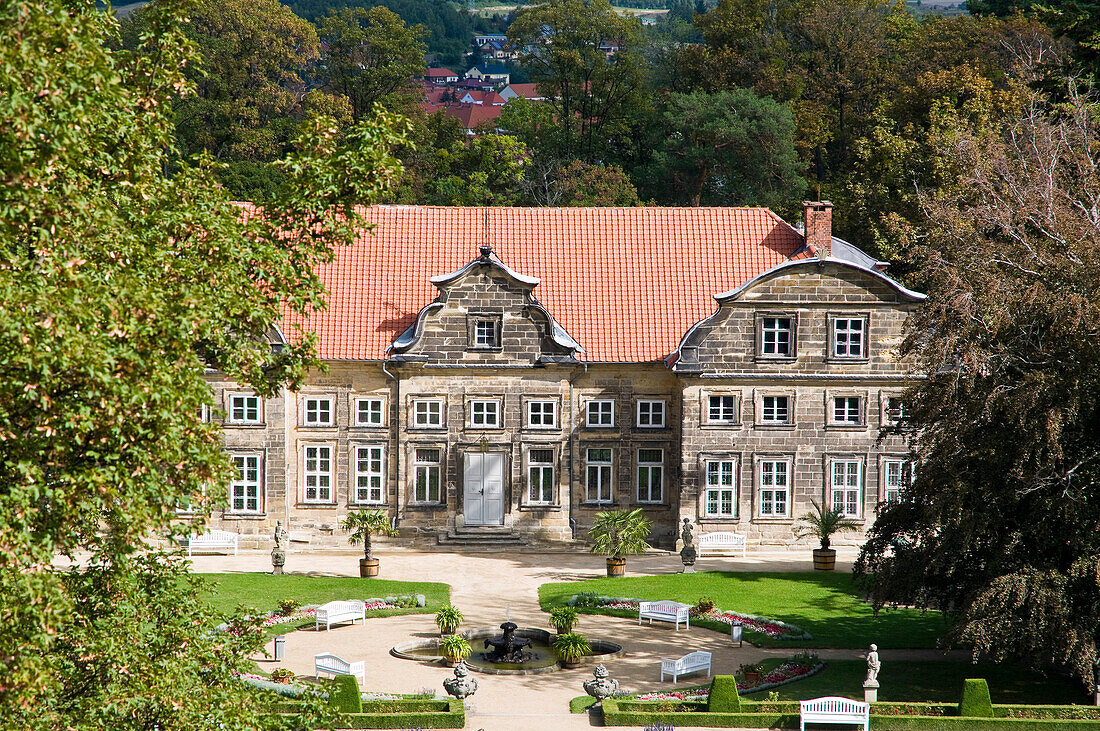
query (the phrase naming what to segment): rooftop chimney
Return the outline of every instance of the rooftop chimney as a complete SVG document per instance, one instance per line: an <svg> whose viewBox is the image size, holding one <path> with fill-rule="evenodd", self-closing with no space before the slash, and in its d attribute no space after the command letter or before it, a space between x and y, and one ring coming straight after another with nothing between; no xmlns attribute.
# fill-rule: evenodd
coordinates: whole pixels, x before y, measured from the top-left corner
<svg viewBox="0 0 1100 731"><path fill-rule="evenodd" d="M806 201L804 205L804 239L806 244L813 248L818 258L824 260L830 256L832 234L831 229L832 203L828 201Z"/></svg>

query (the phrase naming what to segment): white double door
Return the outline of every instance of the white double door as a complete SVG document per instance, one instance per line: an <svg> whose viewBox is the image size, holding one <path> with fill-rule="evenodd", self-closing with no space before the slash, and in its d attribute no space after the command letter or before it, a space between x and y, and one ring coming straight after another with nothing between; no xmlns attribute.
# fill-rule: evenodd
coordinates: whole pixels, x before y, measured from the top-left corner
<svg viewBox="0 0 1100 731"><path fill-rule="evenodd" d="M464 521L466 525L502 525L504 521L505 496L504 491L504 454L488 452L467 452L464 456Z"/></svg>

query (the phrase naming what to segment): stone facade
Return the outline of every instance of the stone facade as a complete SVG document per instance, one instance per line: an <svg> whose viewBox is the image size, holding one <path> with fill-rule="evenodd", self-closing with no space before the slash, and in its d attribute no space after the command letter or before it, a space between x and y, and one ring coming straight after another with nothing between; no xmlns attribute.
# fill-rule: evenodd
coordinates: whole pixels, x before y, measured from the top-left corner
<svg viewBox="0 0 1100 731"><path fill-rule="evenodd" d="M875 270L832 259L801 259L773 268L733 292L717 295L719 309L685 334L679 351L663 363L592 363L533 295L539 281L512 271L483 247L481 256L459 271L432 279L440 293L394 343L385 361L332 361L326 374L313 374L300 391L263 402L213 374L214 403L224 415L226 447L239 471L226 509L215 514L212 525L265 539L281 519L294 539L343 544L337 525L349 510L373 506L389 512L404 537L431 539L458 528L496 527L543 541L583 540L596 512L613 507L642 507L654 522L654 541L672 549L680 518L689 517L706 530L735 530L757 543L791 543L796 519L809 509L811 499L837 506L867 526L877 506L904 479L906 451L898 437L880 438L880 428L896 415L898 397L913 376L896 354L906 317L921 299Z"/></svg>

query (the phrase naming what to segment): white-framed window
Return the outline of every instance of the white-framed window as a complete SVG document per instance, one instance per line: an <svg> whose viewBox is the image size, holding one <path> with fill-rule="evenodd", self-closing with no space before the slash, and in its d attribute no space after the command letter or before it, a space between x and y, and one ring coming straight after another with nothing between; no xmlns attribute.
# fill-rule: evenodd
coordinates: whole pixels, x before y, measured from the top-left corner
<svg viewBox="0 0 1100 731"><path fill-rule="evenodd" d="M303 449L304 502L333 502L333 447L328 445L307 445Z"/></svg>
<svg viewBox="0 0 1100 731"><path fill-rule="evenodd" d="M258 396L245 394L232 394L229 400L229 422L236 424L256 424L261 422L260 400Z"/></svg>
<svg viewBox="0 0 1100 731"><path fill-rule="evenodd" d="M765 459L760 462L759 473L759 513L761 517L788 517L789 511L790 471L791 464L789 460L775 459Z"/></svg>
<svg viewBox="0 0 1100 731"><path fill-rule="evenodd" d="M412 421L413 427L430 428L439 428L443 426L443 411L444 403L442 399L417 399L412 402L413 417Z"/></svg>
<svg viewBox="0 0 1100 731"><path fill-rule="evenodd" d="M859 518L861 514L861 500L862 466L860 461L855 459L835 459L830 461L830 476L831 504L832 508L840 510L844 517L853 518Z"/></svg>
<svg viewBox="0 0 1100 731"><path fill-rule="evenodd" d="M333 399L330 397L305 397L304 422L305 426L321 427L334 426L334 418Z"/></svg>
<svg viewBox="0 0 1100 731"><path fill-rule="evenodd" d="M833 356L837 358L865 358L866 336L866 320L862 317L838 317L833 319Z"/></svg>
<svg viewBox="0 0 1100 731"><path fill-rule="evenodd" d="M210 407L208 404L204 404L199 407L196 413L198 419L203 423L210 423Z"/></svg>
<svg viewBox="0 0 1100 731"><path fill-rule="evenodd" d="M438 448L414 448L414 489L413 502L420 503L442 503L441 474L442 450Z"/></svg>
<svg viewBox="0 0 1100 731"><path fill-rule="evenodd" d="M737 516L737 461L732 459L715 459L705 461L705 474L706 484L704 500L704 512L707 517L724 518L732 518Z"/></svg>
<svg viewBox="0 0 1100 731"><path fill-rule="evenodd" d="M833 422L837 424L850 425L857 425L862 423L861 412L861 398L857 396L838 396L833 398Z"/></svg>
<svg viewBox="0 0 1100 731"><path fill-rule="evenodd" d="M529 503L550 504L554 502L554 449L529 449L528 454L528 473Z"/></svg>
<svg viewBox="0 0 1100 731"><path fill-rule="evenodd" d="M540 427L544 428L556 426L556 401L543 400L541 401L529 401L527 405L528 427Z"/></svg>
<svg viewBox="0 0 1100 731"><path fill-rule="evenodd" d="M760 319L760 353L765 356L776 357L790 357L793 353L793 321L792 317L774 316L765 316Z"/></svg>
<svg viewBox="0 0 1100 731"><path fill-rule="evenodd" d="M884 399L883 416L884 422L888 425L896 425L904 418L905 414L904 404L901 398L896 396L886 396Z"/></svg>
<svg viewBox="0 0 1100 731"><path fill-rule="evenodd" d="M262 476L261 467L261 459L259 455L239 454L233 454L231 459L234 470L234 475L230 485L230 498L229 511L233 513L262 513L261 480Z"/></svg>
<svg viewBox="0 0 1100 731"><path fill-rule="evenodd" d="M900 492L911 484L912 476L912 464L909 460L901 459L886 459L883 463L883 490L882 499L886 502L896 502L899 498Z"/></svg>
<svg viewBox="0 0 1100 731"><path fill-rule="evenodd" d="M469 423L471 427L486 428L495 428L500 426L500 401L493 399L476 399L469 402L470 407L469 414Z"/></svg>
<svg viewBox="0 0 1100 731"><path fill-rule="evenodd" d="M384 423L384 399L380 398L355 398L355 426L382 426Z"/></svg>
<svg viewBox="0 0 1100 731"><path fill-rule="evenodd" d="M644 448L637 450L637 502L642 503L659 503L663 501L664 454L663 449Z"/></svg>
<svg viewBox="0 0 1100 731"><path fill-rule="evenodd" d="M355 489L354 500L358 503L380 504L384 502L385 490L385 463L384 458L385 450L383 445L354 445L353 449L354 489Z"/></svg>
<svg viewBox="0 0 1100 731"><path fill-rule="evenodd" d="M586 411L586 426L591 427L614 427L614 406L615 402L612 400L591 400L587 402Z"/></svg>
<svg viewBox="0 0 1100 731"><path fill-rule="evenodd" d="M637 403L637 426L640 428L663 428L665 425L665 415L666 405L664 400L639 400Z"/></svg>
<svg viewBox="0 0 1100 731"><path fill-rule="evenodd" d="M593 503L610 503L612 499L612 448L587 448L586 453L586 502Z"/></svg>
<svg viewBox="0 0 1100 731"><path fill-rule="evenodd" d="M760 421L764 424L790 424L790 397L783 395L765 395L761 397L761 412Z"/></svg>
<svg viewBox="0 0 1100 731"><path fill-rule="evenodd" d="M473 344L474 348L497 348L500 344L497 323L494 319L476 319L473 325Z"/></svg>
<svg viewBox="0 0 1100 731"><path fill-rule="evenodd" d="M737 422L737 400L736 396L730 395L709 395L707 407L707 423L721 423L728 424Z"/></svg>

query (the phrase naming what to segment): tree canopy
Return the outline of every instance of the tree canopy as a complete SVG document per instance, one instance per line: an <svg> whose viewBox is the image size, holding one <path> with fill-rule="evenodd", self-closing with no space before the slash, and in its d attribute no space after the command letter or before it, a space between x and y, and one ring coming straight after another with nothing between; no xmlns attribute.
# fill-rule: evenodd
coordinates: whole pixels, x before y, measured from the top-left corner
<svg viewBox="0 0 1100 731"><path fill-rule="evenodd" d="M1067 666L1087 685L1092 679L1100 621L1100 452L1095 437L1100 421L1100 230L1095 213L1100 196L1096 102L1071 87L1065 104L1052 104L1033 94L1015 120L999 129L958 126L943 140L944 152L958 172L957 185L925 191L919 199L925 222L903 226L902 234L918 282L931 296L910 320L904 349L917 357L926 379L908 392L902 429L913 435L916 478L897 503L883 507L856 565L876 603L937 607L952 611L958 620L949 639L971 646L977 655L1020 658L1033 664Z"/></svg>
<svg viewBox="0 0 1100 731"><path fill-rule="evenodd" d="M117 48L118 24L89 1L43 0L0 7L0 26L7 41L0 49L0 177L5 193L0 232L0 534L0 666L5 678L0 694L5 723L22 729L254 729L270 724L231 676L255 642L210 635L206 617L196 610L191 583L179 584L179 569L164 557L133 558L149 536L177 530L175 506L186 499L199 503L208 485L224 484L230 472L217 429L200 416L211 403L203 368L215 368L264 395L298 382L315 360L311 340L273 346L283 306L299 312L324 306L322 286L312 270L352 235L353 203L376 201L398 172L390 147L402 139L403 124L381 112L344 132L326 115L304 119L280 168L283 180L262 212L230 203L211 155L188 160L174 153L173 101L196 95L196 82L186 73L199 59L182 23L194 5L184 0L159 0L148 7L132 50ZM53 569L55 556L85 555L84 569ZM96 683L107 671L118 677Z"/></svg>

